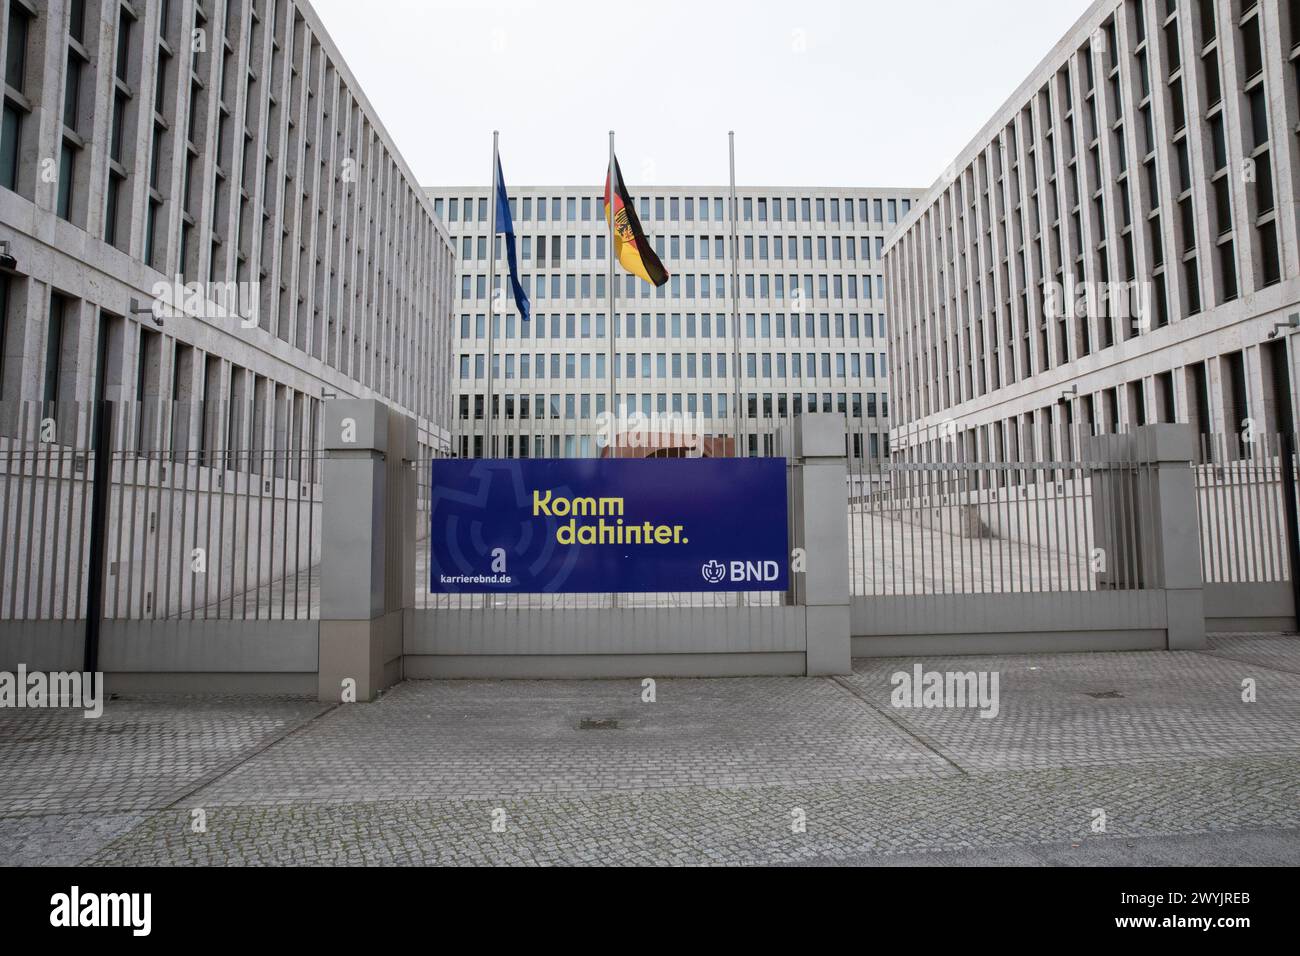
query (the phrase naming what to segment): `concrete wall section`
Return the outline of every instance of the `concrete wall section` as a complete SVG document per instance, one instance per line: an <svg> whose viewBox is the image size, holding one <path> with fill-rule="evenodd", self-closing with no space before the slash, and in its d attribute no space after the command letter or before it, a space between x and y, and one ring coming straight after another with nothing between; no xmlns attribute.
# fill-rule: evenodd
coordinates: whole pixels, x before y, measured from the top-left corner
<svg viewBox="0 0 1300 956"><path fill-rule="evenodd" d="M406 676L410 679L580 679L706 678L772 676L803 676L805 672L805 654L801 653L660 654L552 655L435 655L406 658Z"/></svg>
<svg viewBox="0 0 1300 956"><path fill-rule="evenodd" d="M733 654L806 653L803 607L716 607L712 608L594 609L515 611L407 610L403 648L409 669L411 656L442 655L487 655Z"/></svg>
<svg viewBox="0 0 1300 956"><path fill-rule="evenodd" d="M1204 587L1204 610L1207 632L1295 631L1297 626L1293 594L1290 581L1262 583L1207 583Z"/></svg>
<svg viewBox="0 0 1300 956"><path fill-rule="evenodd" d="M1167 633L1163 630L1138 630L1122 631L993 632L965 635L911 635L856 637L852 639L854 658L908 657L920 655L988 655L1077 653L1115 651L1150 651L1167 649Z"/></svg>
<svg viewBox="0 0 1300 956"><path fill-rule="evenodd" d="M168 621L146 622L107 621L101 633L99 666L107 673L314 673L317 668L318 622L304 621Z"/></svg>
<svg viewBox="0 0 1300 956"><path fill-rule="evenodd" d="M105 621L101 635L99 666L105 675L105 687L111 693L223 693L294 694L315 693L319 623L312 621L167 621ZM81 671L84 661L84 622L80 621L0 624L0 670L14 672L21 663L30 671Z"/></svg>
<svg viewBox="0 0 1300 956"><path fill-rule="evenodd" d="M105 691L110 694L215 694L275 696L314 696L317 688L317 677L316 673L290 674L240 673L215 672L208 673L106 673L104 680Z"/></svg>
<svg viewBox="0 0 1300 956"><path fill-rule="evenodd" d="M805 674L807 646L804 607L719 607L715 608L541 610L521 614L509 611L406 611L403 666L407 678L451 677L456 678L638 677L651 676L708 677Z"/></svg>
<svg viewBox="0 0 1300 956"><path fill-rule="evenodd" d="M19 664L25 665L29 671L80 671L84 663L84 621L41 621L37 622L0 622L0 671L15 673Z"/></svg>
<svg viewBox="0 0 1300 956"><path fill-rule="evenodd" d="M858 657L896 656L919 653L984 654L1110 650L1165 649L1168 643L1168 612L1164 590L1039 594L953 595L925 597L855 598L852 605L853 656Z"/></svg>

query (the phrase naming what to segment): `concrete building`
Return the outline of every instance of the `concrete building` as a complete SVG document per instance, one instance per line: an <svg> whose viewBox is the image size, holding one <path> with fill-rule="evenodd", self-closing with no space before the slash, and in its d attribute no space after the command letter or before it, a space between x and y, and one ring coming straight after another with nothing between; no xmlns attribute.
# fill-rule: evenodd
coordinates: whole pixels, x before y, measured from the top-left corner
<svg viewBox="0 0 1300 956"><path fill-rule="evenodd" d="M418 419L422 446L447 447L454 252L427 199L309 4L297 0L4 0L0 29L5 75L0 154L0 240L9 256L0 275L0 317L3 340L0 392L8 409L25 400L57 406L94 399L175 402L194 409L191 428L210 448L318 448L321 397L376 398ZM135 427L150 431L143 414Z"/></svg>
<svg viewBox="0 0 1300 956"><path fill-rule="evenodd" d="M886 249L896 446L913 458L954 453L998 459L1063 454L1079 430L1107 432L1157 422L1191 422L1202 434L1291 431L1296 425L1296 326L1300 305L1300 233L1296 216L1300 177L1300 1L1288 0L1098 0L908 214Z"/></svg>
<svg viewBox="0 0 1300 956"><path fill-rule="evenodd" d="M741 453L770 454L775 424L803 410L845 413L853 420L858 454L880 455L887 434L889 369L885 346L887 329L881 254L886 236L907 213L917 190L739 188L738 255L733 262L726 187L653 187L629 183L643 225L672 279L660 289L617 269L616 384L619 435L643 426L648 450L685 446L690 453L731 454L736 395L741 396ZM511 199L523 284L532 302L533 319L525 328L509 298L495 320L495 454L507 457L570 457L602 454L598 422L610 403L607 236L599 187L521 187L511 183ZM434 188L428 191L456 247L459 266L454 381L458 454L483 455L488 393L488 188ZM502 238L497 238L496 286L508 288ZM733 324L732 277L739 284L739 346ZM696 441L659 437L679 429L698 437Z"/></svg>

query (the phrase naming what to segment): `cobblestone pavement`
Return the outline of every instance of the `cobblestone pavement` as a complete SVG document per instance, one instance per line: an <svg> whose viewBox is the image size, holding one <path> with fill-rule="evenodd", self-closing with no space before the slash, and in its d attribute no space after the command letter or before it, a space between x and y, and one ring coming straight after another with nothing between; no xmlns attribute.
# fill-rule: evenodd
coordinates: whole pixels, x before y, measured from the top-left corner
<svg viewBox="0 0 1300 956"><path fill-rule="evenodd" d="M125 864L608 863L642 864L944 862L1162 862L1190 855L1202 862L1300 863L1300 638L1274 635L1216 637L1209 652L861 660L850 677L830 679L660 680L655 703L642 703L640 681L542 682L408 682L373 705L327 708L305 700L142 698L111 701L99 722L62 712L0 711L0 862ZM971 709L898 710L890 705L891 676L920 662L926 670L999 672L1000 714L987 720ZM1245 678L1256 681L1257 703L1240 701Z"/></svg>
<svg viewBox="0 0 1300 956"><path fill-rule="evenodd" d="M1294 641L1279 640L1276 635L1262 634L1243 634L1215 637L1204 654L1257 664L1286 673L1300 673L1300 656L1294 650Z"/></svg>
<svg viewBox="0 0 1300 956"><path fill-rule="evenodd" d="M901 669L898 660L858 660L852 677L844 680L954 764L969 772L1119 765L1138 761L1215 760L1243 756L1300 757L1300 637L1215 637L1215 654L1159 652L921 659L926 670L999 672L1001 711L996 719L981 719L976 711L890 709L891 675ZM1255 680L1257 703L1242 703L1242 686L1245 679ZM1265 657L1274 662L1272 667L1257 662Z"/></svg>

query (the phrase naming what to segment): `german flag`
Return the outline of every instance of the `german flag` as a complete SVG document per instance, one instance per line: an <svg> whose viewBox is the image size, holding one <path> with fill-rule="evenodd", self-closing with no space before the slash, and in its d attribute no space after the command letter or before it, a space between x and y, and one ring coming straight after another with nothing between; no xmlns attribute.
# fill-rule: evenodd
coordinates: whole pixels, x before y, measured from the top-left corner
<svg viewBox="0 0 1300 956"><path fill-rule="evenodd" d="M624 182L618 162L615 158L614 171L617 181L613 234L615 253L625 269L657 287L667 284L669 276L645 235ZM607 223L610 218L610 197L608 172L604 200Z"/></svg>

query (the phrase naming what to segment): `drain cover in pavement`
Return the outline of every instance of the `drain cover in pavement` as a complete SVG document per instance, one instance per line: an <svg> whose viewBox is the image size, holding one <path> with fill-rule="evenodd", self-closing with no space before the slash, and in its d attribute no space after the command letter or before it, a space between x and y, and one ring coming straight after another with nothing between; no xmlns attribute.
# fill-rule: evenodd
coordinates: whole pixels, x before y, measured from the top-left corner
<svg viewBox="0 0 1300 956"><path fill-rule="evenodd" d="M1097 692L1090 692L1086 695L1096 699L1119 699L1124 697L1121 693L1111 690L1113 691Z"/></svg>
<svg viewBox="0 0 1300 956"><path fill-rule="evenodd" d="M619 720L612 718L582 718L579 723L579 730L595 730L618 729L619 725Z"/></svg>

